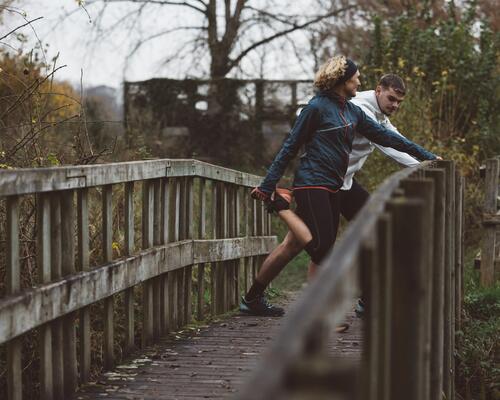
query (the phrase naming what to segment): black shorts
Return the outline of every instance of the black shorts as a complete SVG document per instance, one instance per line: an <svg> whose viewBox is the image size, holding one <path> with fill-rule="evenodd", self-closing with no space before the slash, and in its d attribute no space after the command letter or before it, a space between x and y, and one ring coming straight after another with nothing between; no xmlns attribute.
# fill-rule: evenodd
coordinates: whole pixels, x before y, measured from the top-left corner
<svg viewBox="0 0 500 400"><path fill-rule="evenodd" d="M332 193L326 189L306 189L294 190L294 195L297 206L296 211L297 215L301 218L308 227L312 236L312 240L305 248L314 263L319 264L324 257L332 247L335 241L339 222L340 210L340 192Z"/></svg>
<svg viewBox="0 0 500 400"><path fill-rule="evenodd" d="M312 236L312 241L304 248L314 263L319 264L334 244L336 239L338 229L340 213L348 220L352 220L369 198L369 193L354 180L351 189L346 191L339 191L334 193L324 189L304 189L294 190L294 195L297 206L296 211L297 215L301 218L308 227Z"/></svg>
<svg viewBox="0 0 500 400"><path fill-rule="evenodd" d="M360 185L353 179L352 185L351 189L347 190L340 190L340 213L349 221L353 219L369 198L369 193Z"/></svg>

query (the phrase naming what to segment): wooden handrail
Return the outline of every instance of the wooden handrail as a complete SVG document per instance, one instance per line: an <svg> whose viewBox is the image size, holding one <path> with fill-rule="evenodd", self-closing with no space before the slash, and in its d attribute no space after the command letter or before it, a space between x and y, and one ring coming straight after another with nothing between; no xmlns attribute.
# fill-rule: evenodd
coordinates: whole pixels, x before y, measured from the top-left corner
<svg viewBox="0 0 500 400"><path fill-rule="evenodd" d="M103 368L110 369L116 364L115 307L122 303L125 318L125 336L120 344L126 354L139 345L134 339L137 324L142 330L141 346L146 346L170 331L174 331L191 322L194 317L191 307L193 296L197 297L196 317L202 321L209 310L213 315L229 311L237 305L242 291L247 289L262 259L276 244L276 237L271 235L270 217L261 203L250 198L250 189L261 181L261 177L193 160L165 159L109 164L0 171L0 201L6 212L6 244L6 294L0 298L0 344L6 345L8 400L21 400L23 392L30 394L22 380L22 342L35 329L39 339L38 355L40 368L39 390L41 399L64 399L72 397L78 384L89 381L91 366L92 326L91 305L102 303L101 327ZM36 243L36 285L21 291L20 227L34 203L37 228L30 228ZM91 241L91 218L102 241ZM96 251L102 256L95 266L91 265L91 251ZM141 305L142 321L138 324L135 317L136 303ZM120 242L121 256L113 256L116 241ZM140 231L141 243L136 247L135 231ZM140 197L133 193L139 183L141 187ZM116 302L116 295L123 294L123 303ZM141 288L142 299L137 299L137 287ZM118 235L112 229L117 225L122 227ZM205 300L207 295L211 299L209 306ZM117 215L115 208L124 211Z"/></svg>
<svg viewBox="0 0 500 400"><path fill-rule="evenodd" d="M199 177L249 187L256 187L260 182L262 177L191 159L160 159L156 160L75 166L68 166L45 168L22 169L0 170L0 196L7 196L85 188L168 177L172 178L179 177Z"/></svg>
<svg viewBox="0 0 500 400"><path fill-rule="evenodd" d="M454 264L455 254L461 246L452 224L456 214L461 216L462 212L460 200L455 205L455 174L453 162L444 161L435 163L426 162L393 174L371 195L370 199L347 229L321 266L319 274L311 283L297 305L290 312L271 348L237 399L244 400L282 399L291 398L327 398L336 394L349 399L440 399L443 393L450 399L453 392L454 366L453 362L455 297L460 267ZM365 339L362 366L357 368L343 360L331 359L324 348L325 332L343 320L359 289L358 278L359 273L367 275L369 284L363 289L368 302L368 312L365 323ZM299 372L308 375L298 384L293 382ZM328 379L314 379L314 372L328 374ZM322 386L317 383L326 381L339 382ZM335 371L325 365L336 366Z"/></svg>

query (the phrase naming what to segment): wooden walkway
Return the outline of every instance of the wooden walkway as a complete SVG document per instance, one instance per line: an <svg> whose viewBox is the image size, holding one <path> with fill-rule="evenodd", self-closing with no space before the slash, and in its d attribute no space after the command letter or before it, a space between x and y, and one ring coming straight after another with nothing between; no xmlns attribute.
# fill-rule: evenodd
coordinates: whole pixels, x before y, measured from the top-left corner
<svg viewBox="0 0 500 400"><path fill-rule="evenodd" d="M81 388L76 395L77 399L85 400L105 398L114 400L203 399L218 399L231 397L251 374L260 356L270 344L283 322L284 318L269 318L234 315L227 319L215 322L209 326L187 329L165 338L130 361L117 367L114 371L103 374L96 383L90 384ZM348 332L331 337L329 348L338 356L359 360L361 356L361 321L351 313L348 317L351 326ZM288 311L293 306L295 295L291 295L285 305Z"/></svg>

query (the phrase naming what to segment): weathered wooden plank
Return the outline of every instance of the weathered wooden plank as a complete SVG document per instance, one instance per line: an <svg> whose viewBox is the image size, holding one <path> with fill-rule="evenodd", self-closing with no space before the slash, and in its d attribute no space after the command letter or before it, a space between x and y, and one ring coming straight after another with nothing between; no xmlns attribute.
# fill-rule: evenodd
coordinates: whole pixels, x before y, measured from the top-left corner
<svg viewBox="0 0 500 400"><path fill-rule="evenodd" d="M388 203L388 209L393 217L393 228L394 232L392 245L394 262L392 296L393 294L392 315L392 340L391 367L392 374L391 387L391 399L412 399L416 400L425 399L423 382L424 332L425 304L424 300L426 291L424 271L427 258L425 251L427 244L424 236L425 214L423 201L410 199L393 200Z"/></svg>
<svg viewBox="0 0 500 400"><path fill-rule="evenodd" d="M46 194L41 194L37 196L36 204L37 210L37 254L38 282L42 284L50 282L51 278L50 253L50 196ZM53 385L52 339L52 330L50 324L44 324L39 330L40 380L40 398L43 400L50 400L54 398ZM19 323L19 316L11 327L8 331L11 335ZM12 316L18 314L10 312L8 316L12 321ZM2 322L0 329L5 326ZM15 336L5 338L8 339ZM27 317L32 319L32 316Z"/></svg>
<svg viewBox="0 0 500 400"><path fill-rule="evenodd" d="M445 169L446 173L446 189L445 212L445 271L444 280L445 284L444 289L444 349L443 378L443 391L446 398L452 398L454 379L454 298L455 291L453 286L454 282L454 253L453 249L454 239L454 180L455 175L454 166L451 161L441 161L436 165Z"/></svg>
<svg viewBox="0 0 500 400"><path fill-rule="evenodd" d="M362 291L366 306L365 326L363 343L362 370L362 398L368 400L377 400L379 391L378 371L379 361L379 342L380 296L380 276L377 251L378 245L377 235L374 233L373 237L368 240L361 246L359 258Z"/></svg>
<svg viewBox="0 0 500 400"><path fill-rule="evenodd" d="M435 184L434 215L434 229L433 238L434 246L433 250L432 273L433 289L432 293L431 330L431 363L430 369L431 373L430 388L430 400L442 400L443 372L443 364L444 356L443 352L444 340L444 275L445 253L445 222L446 178L444 169L432 169L426 171L426 176L434 180Z"/></svg>
<svg viewBox="0 0 500 400"><path fill-rule="evenodd" d="M379 293L379 333L378 352L379 354L377 366L378 374L378 400L388 400L390 393L390 380L391 372L390 368L391 350L391 317L392 295L391 291L392 283L392 270L393 266L391 248L392 240L392 220L389 214L382 214L378 222L377 229L377 237L378 241L377 248L377 255L378 259L380 288Z"/></svg>
<svg viewBox="0 0 500 400"><path fill-rule="evenodd" d="M411 178L402 181L401 185L404 190L407 197L421 199L425 203L424 214L424 218L426 222L423 227L424 235L428 244L425 248L425 254L427 258L423 264L423 276L426 293L421 293L424 310L421 321L423 332L423 357L421 366L422 370L423 400L430 398L431 384L431 365L430 361L431 357L432 323L432 303L433 281L432 277L433 247L434 241L433 237L434 231L434 197L435 195L434 180L427 178Z"/></svg>
<svg viewBox="0 0 500 400"><path fill-rule="evenodd" d="M169 233L170 233L170 221L171 223L170 214L170 193L171 181L164 178L162 186L162 233L162 243L166 244L170 242L171 240Z"/></svg>
<svg viewBox="0 0 500 400"><path fill-rule="evenodd" d="M72 189L61 193L61 232L63 240L62 243L62 273L64 277L75 275L76 270L75 261L75 236L76 208L74 202L75 193ZM68 398L72 396L76 389L78 384L77 355L76 350L76 332L75 313L69 313L63 317L63 332L64 387L65 397Z"/></svg>
<svg viewBox="0 0 500 400"><path fill-rule="evenodd" d="M194 200L194 182L193 178L186 178L187 187L186 188L186 239L195 239ZM185 299L184 297L185 305L185 324L191 323L192 319L192 266L187 266L185 269Z"/></svg>
<svg viewBox="0 0 500 400"><path fill-rule="evenodd" d="M162 244L162 179L155 179L153 183L153 244L156 246ZM156 339L160 337L161 333L161 296L162 276L154 277L152 281L153 299L153 337Z"/></svg>
<svg viewBox="0 0 500 400"><path fill-rule="evenodd" d="M160 160L136 161L131 162L47 168L4 170L0 170L0 193L5 196L73 189L80 189L86 187L101 186L141 180L170 177L196 176L251 187L257 186L261 182L261 177L213 165L196 160L168 159Z"/></svg>
<svg viewBox="0 0 500 400"><path fill-rule="evenodd" d="M135 248L134 243L134 236L135 232L134 221L134 182L126 182L125 187L124 201L125 203L124 217L125 239L125 256L131 256L134 252ZM134 303L134 288L132 287L125 290L124 297L125 323L125 352L130 353L135 347L134 322L135 322Z"/></svg>
<svg viewBox="0 0 500 400"><path fill-rule="evenodd" d="M197 319L200 321L204 319L205 297L205 264L203 263L198 264L197 283ZM199 222L198 239L206 239L206 179L200 179L199 184Z"/></svg>
<svg viewBox="0 0 500 400"><path fill-rule="evenodd" d="M483 235L481 250L481 284L484 286L492 286L495 282L495 264L494 266L495 256L496 232L497 228L496 223L486 226ZM496 217L492 217L497 213L497 203L500 165L500 161L495 158L486 160L485 193L483 207L483 213L490 216L490 220L496 221Z"/></svg>
<svg viewBox="0 0 500 400"><path fill-rule="evenodd" d="M142 248L147 249L153 247L153 237L154 230L153 226L154 210L154 202L153 181L149 180L143 181L142 194ZM142 347L146 347L152 341L153 335L153 285L152 281L145 281L142 288L143 292L142 329Z"/></svg>
<svg viewBox="0 0 500 400"><path fill-rule="evenodd" d="M88 199L88 189L84 188L77 191L78 234L78 262L77 267L78 271L89 271L89 230ZM80 355L79 360L80 382L83 383L88 382L90 378L91 358L91 331L90 308L85 307L80 310L79 321L80 343Z"/></svg>
<svg viewBox="0 0 500 400"><path fill-rule="evenodd" d="M112 185L107 185L102 187L102 247L103 263L107 263L111 262L112 258L113 229L112 225L113 221L112 198ZM114 365L114 301L113 296L110 296L104 300L103 313L104 327L103 350L103 360L105 369L110 370Z"/></svg>
<svg viewBox="0 0 500 400"><path fill-rule="evenodd" d="M6 248L7 258L7 266L6 295L16 295L21 289L20 281L21 275L19 252L19 198L15 196L13 197L7 197L6 204L6 221L7 229L6 234L7 244ZM22 342L20 338L16 338L9 342L7 346L7 364L8 374L7 376L8 400L22 400Z"/></svg>
<svg viewBox="0 0 500 400"><path fill-rule="evenodd" d="M53 192L50 194L51 200L51 258L52 280L59 280L62 276L62 250L61 203L60 192ZM64 389L64 363L63 344L64 340L63 327L63 323L62 319L57 319L52 322L53 374L53 387L55 399L64 400L65 396Z"/></svg>
<svg viewBox="0 0 500 400"><path fill-rule="evenodd" d="M144 251L137 255L116 260L105 266L85 272L77 273L63 281L41 286L20 295L6 297L0 301L0 344L42 324L117 293L161 274L194 264L222 261L259 254L268 254L276 244L276 237L249 237L221 240L201 240L177 242ZM11 315L16 315L16 321L11 320Z"/></svg>

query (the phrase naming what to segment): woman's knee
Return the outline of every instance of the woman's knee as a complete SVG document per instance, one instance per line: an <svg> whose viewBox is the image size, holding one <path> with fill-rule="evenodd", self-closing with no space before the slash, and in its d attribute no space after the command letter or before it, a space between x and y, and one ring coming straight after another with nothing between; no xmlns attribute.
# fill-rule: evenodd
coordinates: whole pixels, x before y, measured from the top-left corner
<svg viewBox="0 0 500 400"><path fill-rule="evenodd" d="M304 249L304 244L299 241L292 232L288 232L282 244L286 249L286 251L287 251L294 256Z"/></svg>

